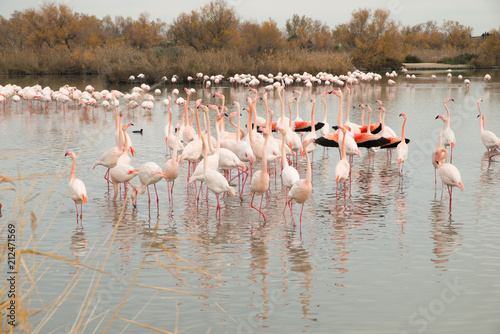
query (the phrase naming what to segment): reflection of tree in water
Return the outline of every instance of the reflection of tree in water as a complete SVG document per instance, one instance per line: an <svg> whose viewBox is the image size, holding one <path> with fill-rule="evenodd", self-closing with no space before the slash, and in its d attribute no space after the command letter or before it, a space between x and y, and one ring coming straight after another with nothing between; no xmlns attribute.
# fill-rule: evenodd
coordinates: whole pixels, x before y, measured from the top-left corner
<svg viewBox="0 0 500 334"><path fill-rule="evenodd" d="M440 200L435 199L431 201L431 231L434 244L433 252L436 257L430 260L436 264L436 268L446 270L445 263L447 263L451 254L455 251L462 245L461 242L462 237L460 233L461 228L461 224L457 223L452 220L451 215L448 210L448 206Z"/></svg>

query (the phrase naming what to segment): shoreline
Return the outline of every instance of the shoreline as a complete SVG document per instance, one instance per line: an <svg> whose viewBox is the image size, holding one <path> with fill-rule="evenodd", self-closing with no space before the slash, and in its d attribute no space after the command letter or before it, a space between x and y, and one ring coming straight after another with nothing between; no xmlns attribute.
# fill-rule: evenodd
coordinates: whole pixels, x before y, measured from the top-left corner
<svg viewBox="0 0 500 334"><path fill-rule="evenodd" d="M403 63L402 66L408 70L437 70L458 69L470 69L474 68L469 65L459 64L461 65L456 65L437 63Z"/></svg>

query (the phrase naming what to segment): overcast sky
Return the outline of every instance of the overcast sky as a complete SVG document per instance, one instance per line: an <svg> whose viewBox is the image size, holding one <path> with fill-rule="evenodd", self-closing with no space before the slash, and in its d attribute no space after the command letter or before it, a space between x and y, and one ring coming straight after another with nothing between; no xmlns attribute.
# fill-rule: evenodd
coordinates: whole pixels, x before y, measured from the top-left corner
<svg viewBox="0 0 500 334"><path fill-rule="evenodd" d="M362 0L358 1L340 0L292 0L288 1L256 0L227 0L228 4L233 5L242 19L261 22L266 20L270 17L276 21L279 28L284 28L286 20L294 14L305 15L313 19L321 20L332 28L339 24L348 22L354 10L360 8L376 9L378 8L390 10L392 19L404 25L415 25L429 20L436 21L440 27L444 20L458 21L462 25L473 27L473 35L479 35L494 28L500 30L500 0L494 0L383 0ZM75 12L91 15L101 18L107 15L112 17L119 16L137 18L140 13L149 12L151 20L158 18L169 25L180 13L198 9L211 1L207 0L181 0L175 1L165 0L61 0L55 2L67 5ZM15 10L21 11L28 8L39 9L44 0L25 0L19 1L1 0L0 15L8 19Z"/></svg>

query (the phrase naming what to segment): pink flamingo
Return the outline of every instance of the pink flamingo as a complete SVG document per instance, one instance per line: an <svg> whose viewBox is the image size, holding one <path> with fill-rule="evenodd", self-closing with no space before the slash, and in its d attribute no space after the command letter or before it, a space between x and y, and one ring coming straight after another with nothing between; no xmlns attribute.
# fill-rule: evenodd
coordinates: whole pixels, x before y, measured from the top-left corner
<svg viewBox="0 0 500 334"><path fill-rule="evenodd" d="M445 163L447 157L448 157L449 153L447 149L443 148L438 153L436 160L438 164L438 172L441 179L443 183L447 185L449 196L449 206L450 212L452 207L452 187L459 187L462 192L464 187L461 181L461 177L460 173L456 167L450 163Z"/></svg>
<svg viewBox="0 0 500 334"><path fill-rule="evenodd" d="M87 203L88 199L85 184L79 179L75 178L76 157L74 153L68 151L64 156L69 156L73 159L72 166L70 177L70 181L68 187L71 199L75 202L75 206L77 213L78 218L78 209L77 204L80 204L81 208L80 209L80 213L79 217L82 218L83 209L82 206L83 203Z"/></svg>
<svg viewBox="0 0 500 334"><path fill-rule="evenodd" d="M500 139L491 131L485 130L485 117L481 111L480 104L483 100L478 98L477 102L479 113L478 117L480 118L480 132L481 138L483 145L487 148L488 156L489 161L493 156L499 154L490 154L496 149L500 149Z"/></svg>
<svg viewBox="0 0 500 334"><path fill-rule="evenodd" d="M290 189L288 196L290 199L288 203L291 213L293 220L292 199L297 203L302 204L301 209L299 221L301 226L302 217L304 205L309 198L312 191L312 182L311 184L312 172L311 161L307 152L306 154L305 152L307 169L306 170L306 175L304 179L300 179L295 182ZM311 138L303 141L303 151L306 152L307 150L307 146L314 142L315 138Z"/></svg>
<svg viewBox="0 0 500 334"><path fill-rule="evenodd" d="M401 140L399 144L397 145L396 150L396 156L398 163L399 167L400 165L399 171L399 175L401 175L403 171L404 163L406 160L408 156L408 146L405 140ZM401 138L405 138L405 124L407 119L407 115L403 113L402 113L398 116L402 116L404 119L402 127L402 131Z"/></svg>

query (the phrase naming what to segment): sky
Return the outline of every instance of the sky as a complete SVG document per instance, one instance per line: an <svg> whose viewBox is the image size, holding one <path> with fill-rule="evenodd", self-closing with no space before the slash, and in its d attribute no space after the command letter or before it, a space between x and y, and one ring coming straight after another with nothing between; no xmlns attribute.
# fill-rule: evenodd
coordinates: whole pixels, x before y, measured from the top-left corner
<svg viewBox="0 0 500 334"><path fill-rule="evenodd" d="M271 18L277 22L279 28L284 28L287 19L291 18L293 14L304 15L313 19L322 21L332 28L339 24L350 22L352 11L360 8L377 9L388 9L391 13L390 18L406 26L411 26L429 21L436 21L439 27L446 20L456 21L465 26L473 27L473 35L479 35L492 29L500 30L500 1L496 0L363 0L356 1L342 0L291 0L287 1L255 0L225 0L233 6L241 19L261 22ZM137 18L140 13L149 13L151 19L158 18L169 25L180 13L197 10L211 0L104 0L58 0L56 4L65 4L75 12L91 15L101 18L107 15L112 17L119 16ZM0 0L1 4L0 15L8 19L15 10L21 11L29 8L39 9L44 0L24 0L20 1Z"/></svg>

